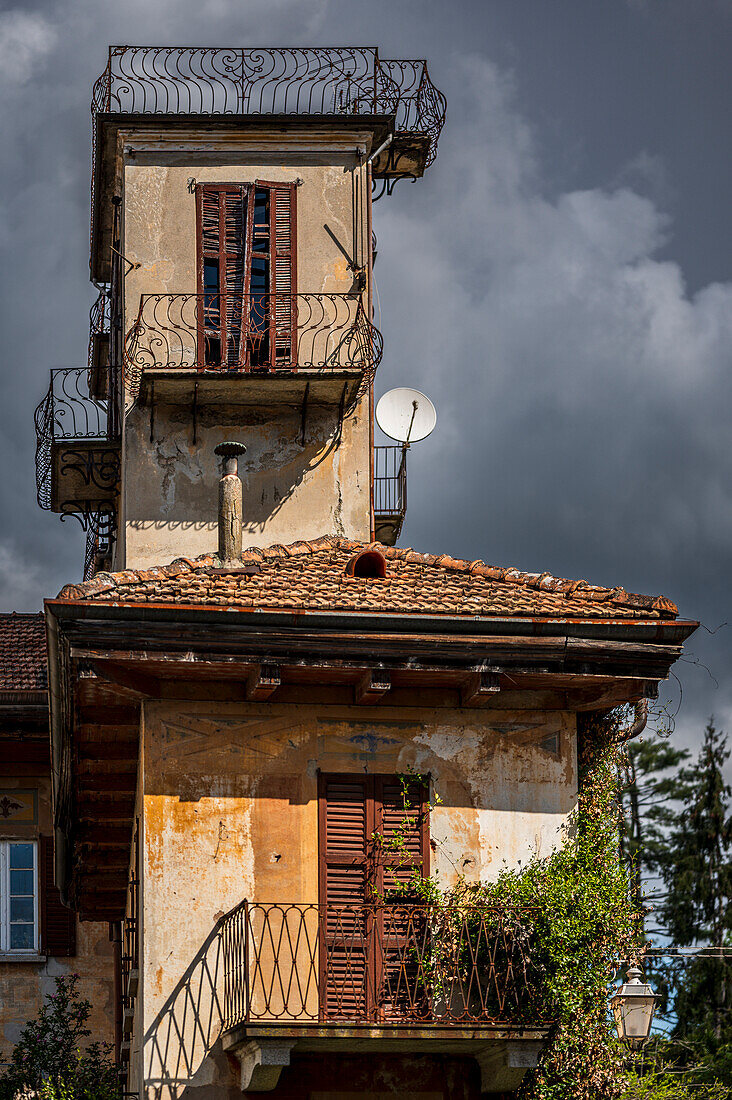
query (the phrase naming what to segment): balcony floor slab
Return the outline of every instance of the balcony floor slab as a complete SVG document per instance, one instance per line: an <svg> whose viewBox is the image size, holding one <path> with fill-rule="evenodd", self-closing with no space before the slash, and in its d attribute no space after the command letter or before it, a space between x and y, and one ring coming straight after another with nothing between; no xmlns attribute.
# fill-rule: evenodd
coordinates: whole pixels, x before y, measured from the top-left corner
<svg viewBox="0 0 732 1100"><path fill-rule="evenodd" d="M355 400L364 381L364 373L359 370L284 370L265 373L247 372L198 371L194 369L143 370L137 404L146 405L156 402L178 405L192 405L194 400L200 405L256 406L263 407L283 405L302 406L307 386L307 406L338 406L343 402L344 408L350 407Z"/></svg>
<svg viewBox="0 0 732 1100"><path fill-rule="evenodd" d="M513 1029L499 1026L470 1027L429 1025L424 1027L389 1027L300 1025L296 1023L260 1024L239 1025L223 1033L222 1040L224 1049L239 1059L242 1066L242 1080L252 1081L248 1066L271 1065L278 1052L286 1049L287 1057L280 1065L289 1065L291 1056L300 1053L330 1053L336 1055L365 1054L409 1054L462 1056L475 1058L481 1070L482 1092L500 1092L517 1088L528 1069L535 1067L549 1031L545 1028ZM249 1082L248 1091L269 1091L275 1087L278 1075L268 1071L261 1088Z"/></svg>

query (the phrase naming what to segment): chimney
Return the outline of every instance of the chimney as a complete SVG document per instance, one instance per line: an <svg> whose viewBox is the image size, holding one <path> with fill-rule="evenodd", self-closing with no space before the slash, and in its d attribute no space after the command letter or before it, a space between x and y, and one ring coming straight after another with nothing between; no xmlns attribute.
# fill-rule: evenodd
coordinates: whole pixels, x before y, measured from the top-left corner
<svg viewBox="0 0 732 1100"><path fill-rule="evenodd" d="M246 446L236 442L224 442L215 447L214 453L223 459L223 470L219 485L218 530L218 547L219 569L225 572L246 570L241 561L242 545L242 484L238 474L238 457L246 454Z"/></svg>

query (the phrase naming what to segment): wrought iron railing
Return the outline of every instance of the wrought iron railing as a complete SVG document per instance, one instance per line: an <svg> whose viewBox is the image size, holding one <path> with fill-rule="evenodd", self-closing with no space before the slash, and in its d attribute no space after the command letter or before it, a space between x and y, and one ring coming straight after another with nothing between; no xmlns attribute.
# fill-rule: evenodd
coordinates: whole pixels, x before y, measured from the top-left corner
<svg viewBox="0 0 732 1100"><path fill-rule="evenodd" d="M94 574L97 560L111 553L117 529L116 502L112 499L120 477L119 432L115 418L108 415L110 401L90 394L91 369L87 367L52 369L49 389L35 411L37 500L42 509L61 511L61 519L73 514L87 534L84 567L85 580ZM90 489L88 502L53 500L53 478L54 446L64 445L63 462L59 463L59 475L77 475ZM107 392L111 394L113 373L109 367ZM109 500L99 500L99 494L111 496Z"/></svg>
<svg viewBox="0 0 732 1100"><path fill-rule="evenodd" d="M268 48L160 47L110 46L107 67L93 86L92 113L265 115L270 114L306 115L360 114L395 115L397 132L426 135L429 139L428 165L434 160L439 134L445 119L446 100L431 82L425 60L388 60L380 57L377 48Z"/></svg>
<svg viewBox="0 0 732 1100"><path fill-rule="evenodd" d="M387 517L404 517L407 506L407 449L402 446L375 446L374 453L373 506L375 515Z"/></svg>
<svg viewBox="0 0 732 1100"><path fill-rule="evenodd" d="M125 383L134 394L144 369L185 369L239 371L287 369L356 369L371 376L380 362L383 351L383 338L367 317L359 294L259 294L225 296L211 293L176 293L141 295L137 319L126 335L124 362Z"/></svg>
<svg viewBox="0 0 732 1100"><path fill-rule="evenodd" d="M94 339L103 336L108 336L110 332L110 296L107 290L101 289L90 310L88 365L92 370L94 355Z"/></svg>
<svg viewBox="0 0 732 1100"><path fill-rule="evenodd" d="M117 516L116 509L110 508L87 513L83 516L76 515L86 529L86 538L83 579L87 580L92 578L100 567L100 563L106 561L111 557L117 535Z"/></svg>
<svg viewBox="0 0 732 1100"><path fill-rule="evenodd" d="M124 918L122 922L121 933L121 996L123 1013L133 1011L136 997L139 978L139 939L138 935L139 915L139 817L135 822L130 869L128 875L128 883Z"/></svg>
<svg viewBox="0 0 732 1100"><path fill-rule="evenodd" d="M383 1024L390 1027L546 1027L552 1012L542 980L540 963L532 956L531 941L535 915L531 910L510 912L482 907L457 907L386 903L370 907L305 904L266 904L244 901L224 918L221 930L224 965L225 1028L251 1023L350 1026Z"/></svg>
<svg viewBox="0 0 732 1100"><path fill-rule="evenodd" d="M51 508L51 476L52 446L54 442L98 440L102 442L115 440L117 434L110 431L107 400L92 397L89 392L89 374L88 367L53 369L51 373L50 385L46 395L35 410L34 417L37 441L36 454L36 479L38 503L44 509Z"/></svg>

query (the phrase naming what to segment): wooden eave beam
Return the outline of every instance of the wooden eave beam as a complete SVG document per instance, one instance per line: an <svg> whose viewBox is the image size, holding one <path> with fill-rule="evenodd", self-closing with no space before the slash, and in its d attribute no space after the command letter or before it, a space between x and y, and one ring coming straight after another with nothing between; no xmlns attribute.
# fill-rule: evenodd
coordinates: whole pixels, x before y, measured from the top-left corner
<svg viewBox="0 0 732 1100"><path fill-rule="evenodd" d="M95 673L102 679L113 683L119 692L138 697L146 697L159 698L161 693L161 680L138 667L130 668L129 662L124 664L104 659L95 659L92 663L92 667Z"/></svg>
<svg viewBox="0 0 732 1100"><path fill-rule="evenodd" d="M496 672L480 671L471 674L467 677L460 694L460 702L462 707L475 707L483 705L493 697L500 689L500 677Z"/></svg>
<svg viewBox="0 0 732 1100"><path fill-rule="evenodd" d="M250 701L257 701L269 699L281 685L280 669L275 665L257 665L249 674L246 684L246 698Z"/></svg>
<svg viewBox="0 0 732 1100"><path fill-rule="evenodd" d="M367 705L379 702L391 689L391 677L388 671L384 669L372 669L365 672L354 688L354 702L359 705Z"/></svg>

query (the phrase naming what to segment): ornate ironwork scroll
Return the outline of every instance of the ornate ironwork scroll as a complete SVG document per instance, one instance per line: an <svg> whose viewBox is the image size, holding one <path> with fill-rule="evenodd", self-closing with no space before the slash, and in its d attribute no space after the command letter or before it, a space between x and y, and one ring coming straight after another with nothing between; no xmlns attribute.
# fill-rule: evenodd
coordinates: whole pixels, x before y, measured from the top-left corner
<svg viewBox="0 0 732 1100"><path fill-rule="evenodd" d="M357 369L371 378L383 355L383 336L367 318L360 294L315 294L288 295L253 294L237 301L236 312L238 317L244 316L245 339L242 343L239 369L243 372L304 369L324 371L338 369ZM217 332L222 311L230 307L221 295L209 294L175 294L141 295L137 319L126 335L123 376L129 393L134 396L138 391L142 371L188 369L231 371L227 350L206 337L206 332ZM269 339L270 318L280 313L293 318L295 335L283 358L282 347Z"/></svg>

